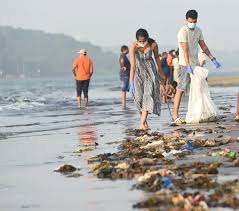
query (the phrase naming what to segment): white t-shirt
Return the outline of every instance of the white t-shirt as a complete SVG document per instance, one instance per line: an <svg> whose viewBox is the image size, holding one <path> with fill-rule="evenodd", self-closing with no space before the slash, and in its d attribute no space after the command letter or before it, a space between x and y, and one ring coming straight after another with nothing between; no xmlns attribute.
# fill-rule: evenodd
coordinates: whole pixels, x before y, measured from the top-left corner
<svg viewBox="0 0 239 211"><path fill-rule="evenodd" d="M204 40L201 29L200 28L196 26L197 27L193 30L190 30L187 25L185 25L179 30L177 38L178 38L179 52L179 64L183 66L187 66L185 61L183 49L182 48L180 42L186 42L188 43L189 51L189 62L192 67L198 66L199 65L198 54L198 50L199 40Z"/></svg>

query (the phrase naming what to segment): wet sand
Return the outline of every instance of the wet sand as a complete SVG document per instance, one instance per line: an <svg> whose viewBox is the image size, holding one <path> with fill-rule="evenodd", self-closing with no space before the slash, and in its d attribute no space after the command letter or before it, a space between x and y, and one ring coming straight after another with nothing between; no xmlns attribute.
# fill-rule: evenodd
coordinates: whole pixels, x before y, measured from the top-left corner
<svg viewBox="0 0 239 211"><path fill-rule="evenodd" d="M163 134L159 132L148 131L130 130L128 132L129 137L120 144L119 152L98 155L89 159L89 164L92 169L92 173L99 178L104 178L110 180L120 180L124 179L133 180L135 184L133 189L138 189L145 192L145 197L133 205L134 208L144 208L148 210L239 210L239 184L238 180L239 176L239 123L233 122L233 115L228 115L223 117L217 122L206 123L194 125L184 125L172 128L169 133ZM186 145L191 142L194 150L180 150L181 147ZM167 188L164 187L165 183L161 181L166 178L173 181ZM236 153L226 154L225 150L228 150ZM169 154L176 150L176 154ZM216 155L219 152L224 154Z"/></svg>
<svg viewBox="0 0 239 211"><path fill-rule="evenodd" d="M93 211L101 209L108 211L132 210L132 206L148 196L141 190L130 190L136 181L130 180L118 180L114 181L96 178L90 171L91 169L87 161L90 157L104 153L115 153L119 151L120 142L128 136L127 130L138 127L139 120L138 113L132 100L129 98L127 111L122 111L120 104L120 91L111 91L112 84L90 89L91 103L88 111L75 109L74 87L61 87L67 83L63 80L56 84L52 82L45 86L47 82L43 81L35 87L31 84L23 87L12 87L12 82L5 88L6 96L1 99L5 101L0 110L0 196L0 210L8 211L29 210L59 211L76 209ZM222 88L211 88L213 98L217 106L222 108L221 113L226 114L235 111L235 103L236 99L235 88ZM170 117L167 105L162 105L162 114L161 118L150 114L149 123L153 131L170 132ZM53 170L64 164L70 164L80 169L78 173L83 176L72 178L61 174ZM83 144L91 140L99 144L91 151L79 153L74 153ZM182 116L185 116L187 105L187 96L183 101L181 106ZM224 111L225 104L229 106ZM63 100L58 98L64 96Z"/></svg>
<svg viewBox="0 0 239 211"><path fill-rule="evenodd" d="M239 76L229 77L231 76L224 76L222 77L215 77L209 78L209 82L208 80L210 86L228 86L226 87L233 86L237 86L238 88L239 82Z"/></svg>

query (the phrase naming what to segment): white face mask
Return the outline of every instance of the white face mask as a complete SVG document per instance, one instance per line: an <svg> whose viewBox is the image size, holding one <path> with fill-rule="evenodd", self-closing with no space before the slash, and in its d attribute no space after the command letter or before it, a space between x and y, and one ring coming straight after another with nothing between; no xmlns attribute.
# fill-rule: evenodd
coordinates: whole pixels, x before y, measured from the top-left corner
<svg viewBox="0 0 239 211"><path fill-rule="evenodd" d="M196 23L192 23L188 22L187 24L188 28L193 29L195 29L196 25Z"/></svg>
<svg viewBox="0 0 239 211"><path fill-rule="evenodd" d="M145 48L144 47L149 43L147 41L143 43L138 43L140 42L137 43L139 47Z"/></svg>

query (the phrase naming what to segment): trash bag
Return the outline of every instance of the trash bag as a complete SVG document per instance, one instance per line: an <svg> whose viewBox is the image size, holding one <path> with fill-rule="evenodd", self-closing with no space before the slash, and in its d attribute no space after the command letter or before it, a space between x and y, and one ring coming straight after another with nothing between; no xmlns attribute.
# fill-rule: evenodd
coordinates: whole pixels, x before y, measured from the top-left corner
<svg viewBox="0 0 239 211"><path fill-rule="evenodd" d="M190 74L191 80L190 91L189 95L188 110L186 117L186 122L189 123L198 123L205 122L214 121L217 119L217 115L218 115L217 109L211 98L209 91L208 84L206 80L206 79L208 75L208 70L204 68L197 66L196 66L193 72L193 74Z"/></svg>

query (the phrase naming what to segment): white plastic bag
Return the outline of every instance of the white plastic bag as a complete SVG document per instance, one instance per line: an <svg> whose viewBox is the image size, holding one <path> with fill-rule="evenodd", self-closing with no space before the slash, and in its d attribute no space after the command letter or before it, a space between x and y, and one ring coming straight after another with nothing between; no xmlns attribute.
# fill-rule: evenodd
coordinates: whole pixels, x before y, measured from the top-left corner
<svg viewBox="0 0 239 211"><path fill-rule="evenodd" d="M196 123L212 121L216 120L218 112L217 111L216 107L211 98L209 91L208 84L206 80L206 79L208 75L208 70L204 68L197 66L191 75L191 81L188 106L188 111L186 117L186 122L189 123Z"/></svg>

